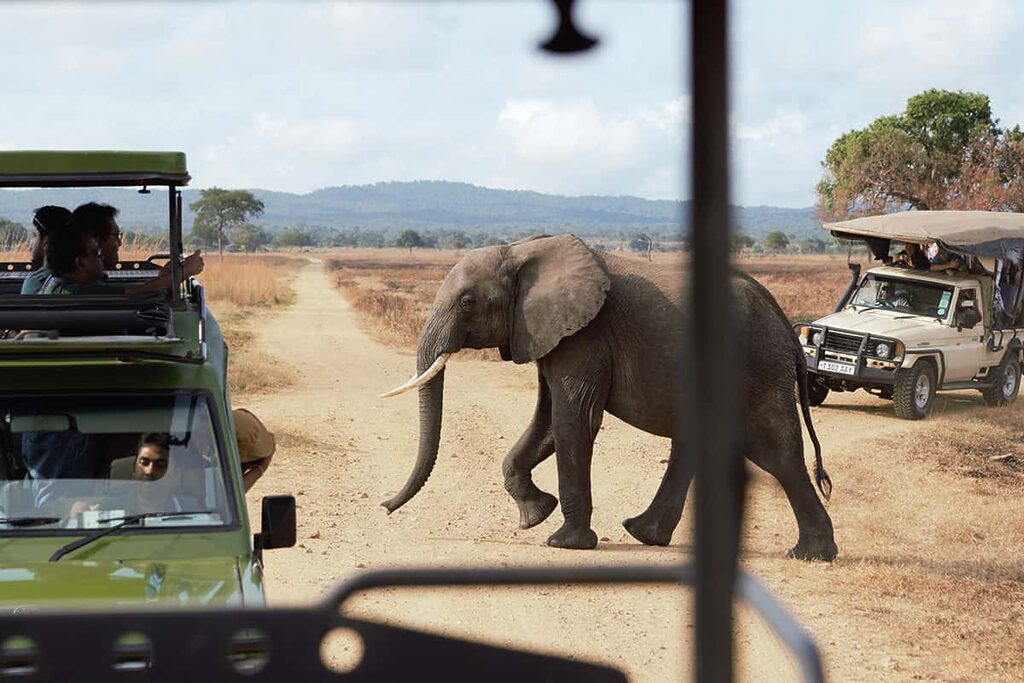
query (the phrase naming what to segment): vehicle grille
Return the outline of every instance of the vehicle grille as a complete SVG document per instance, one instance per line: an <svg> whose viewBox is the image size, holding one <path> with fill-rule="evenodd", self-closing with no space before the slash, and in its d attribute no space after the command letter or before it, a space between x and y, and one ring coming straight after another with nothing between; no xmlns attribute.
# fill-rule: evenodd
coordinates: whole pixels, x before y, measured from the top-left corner
<svg viewBox="0 0 1024 683"><path fill-rule="evenodd" d="M862 335L847 334L828 330L825 337L825 349L847 354L856 354L859 350L863 339Z"/></svg>
<svg viewBox="0 0 1024 683"><path fill-rule="evenodd" d="M824 348L828 350L846 354L855 355L859 350L863 339L862 335L837 332L828 329L826 336ZM875 339L869 339L865 349L865 353L872 356L876 355L877 345L883 340Z"/></svg>

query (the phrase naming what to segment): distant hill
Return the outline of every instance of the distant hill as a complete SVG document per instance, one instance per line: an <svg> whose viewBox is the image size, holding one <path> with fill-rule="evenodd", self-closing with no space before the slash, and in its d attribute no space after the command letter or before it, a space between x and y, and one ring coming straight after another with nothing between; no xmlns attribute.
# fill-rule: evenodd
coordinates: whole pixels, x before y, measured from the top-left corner
<svg viewBox="0 0 1024 683"><path fill-rule="evenodd" d="M303 194L256 189L250 190L264 202L267 212L257 221L274 233L286 228L394 233L407 228L428 231L460 230L502 236L541 231L572 232L589 236L616 236L642 230L664 241L679 235L686 219L687 202L652 200L626 196L592 196L570 197L527 191L491 189L470 184L441 181L416 181L412 182L382 182L371 185L330 187ZM167 190L157 187L145 196L132 189L87 189L0 190L0 216L27 225L33 208L49 203L72 207L87 201L102 201L120 208L122 227L147 232L163 232L167 226ZM794 209L762 206L735 208L740 230L758 239L773 229L797 236L820 235L820 226L814 221L812 208ZM199 190L187 189L183 191L185 233L190 232L193 215L186 207L199 197Z"/></svg>

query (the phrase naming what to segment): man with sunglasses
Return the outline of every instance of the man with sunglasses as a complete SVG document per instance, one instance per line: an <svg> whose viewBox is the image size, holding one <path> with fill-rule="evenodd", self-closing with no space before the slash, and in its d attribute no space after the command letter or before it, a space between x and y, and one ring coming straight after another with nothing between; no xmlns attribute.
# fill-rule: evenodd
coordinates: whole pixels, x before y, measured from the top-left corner
<svg viewBox="0 0 1024 683"><path fill-rule="evenodd" d="M68 228L52 236L48 242L47 257L52 273L40 289L39 294L135 294L168 289L172 286L170 273L162 274L144 283L131 285L120 285L107 282L104 272L105 261L98 241L94 235L87 230L77 229L69 222ZM188 277L202 272L204 264L201 254L197 251L183 260L182 277Z"/></svg>
<svg viewBox="0 0 1024 683"><path fill-rule="evenodd" d="M33 223L36 233L32 248L31 257L32 273L22 282L21 294L34 294L39 291L48 277L52 274L46 263L46 250L49 236L57 231L64 230L71 213L68 209L58 206L49 205L37 208L34 212Z"/></svg>
<svg viewBox="0 0 1024 683"><path fill-rule="evenodd" d="M93 236L98 244L102 257L104 269L115 269L119 260L119 251L122 241L122 233L116 221L116 217L119 212L117 208L103 203L90 202L79 206L71 213L68 224L71 229L89 233Z"/></svg>
<svg viewBox="0 0 1024 683"><path fill-rule="evenodd" d="M64 234L49 241L47 256L51 265L52 274L38 292L42 294L135 294L168 289L172 286L169 264L162 268L158 276L145 283L125 286L108 283L104 270L115 268L118 263L122 234L116 220L118 210L110 205L91 202L78 207L70 214ZM201 273L204 265L201 253L197 251L185 259L182 265L183 278Z"/></svg>

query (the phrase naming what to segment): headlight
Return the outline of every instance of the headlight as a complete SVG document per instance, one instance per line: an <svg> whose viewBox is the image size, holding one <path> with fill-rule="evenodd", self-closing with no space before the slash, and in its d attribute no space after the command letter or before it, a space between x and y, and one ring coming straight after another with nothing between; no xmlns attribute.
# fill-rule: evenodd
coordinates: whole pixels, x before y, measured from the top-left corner
<svg viewBox="0 0 1024 683"><path fill-rule="evenodd" d="M820 346L824 340L823 336L823 332L819 331L814 333L811 339L812 345L816 346Z"/></svg>
<svg viewBox="0 0 1024 683"><path fill-rule="evenodd" d="M889 343L882 342L877 344L876 349L876 355L878 358L885 359L889 358L891 353L891 348Z"/></svg>

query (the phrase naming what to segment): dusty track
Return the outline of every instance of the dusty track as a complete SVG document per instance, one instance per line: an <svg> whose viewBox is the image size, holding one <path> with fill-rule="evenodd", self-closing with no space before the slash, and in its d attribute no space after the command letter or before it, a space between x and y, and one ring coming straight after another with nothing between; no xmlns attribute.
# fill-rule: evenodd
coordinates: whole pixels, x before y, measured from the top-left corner
<svg viewBox="0 0 1024 683"><path fill-rule="evenodd" d="M297 302L261 327L260 349L297 370L297 385L283 394L239 397L235 403L254 409L278 435L279 450L270 473L249 494L250 516L257 524L261 494L294 492L299 504L299 547L267 553L268 589L272 605L314 602L327 587L366 568L424 565L440 566L665 563L689 554L690 520L687 513L669 549L639 546L620 526L620 520L643 510L663 473L668 444L608 417L598 439L594 461L594 527L603 541L595 552L573 552L546 548L544 541L560 522L560 512L536 529L518 531L516 507L501 486L500 459L527 423L533 407L535 368L455 358L447 371L443 434L438 464L422 493L389 518L378 503L403 484L415 457L417 431L415 394L382 401L375 396L409 377L415 359L380 346L361 331L358 319L331 285L318 261L309 263L295 279ZM815 410L816 424L836 490L829 508L836 525L841 558L834 566L785 560L781 555L796 539L795 523L780 486L756 472L750 492L745 566L763 579L815 635L822 646L831 675L838 680L941 674L943 666L905 644L856 599L863 596L864 562L872 560L870 534L857 531L865 515L854 484L868 469L860 454L869 450L878 459L874 438L921 434L923 425L891 419L888 405L861 394L830 398L830 407ZM689 597L665 588L595 589L561 588L438 592L383 591L357 599L351 607L360 615L382 615L405 624L495 642L611 662L627 668L634 680L669 681L688 666L692 633ZM758 621L741 609L738 628L741 669L749 680L791 680L794 668L778 643ZM547 491L557 491L552 459L537 469L537 483ZM939 404L939 411L969 410L975 404L954 398Z"/></svg>

